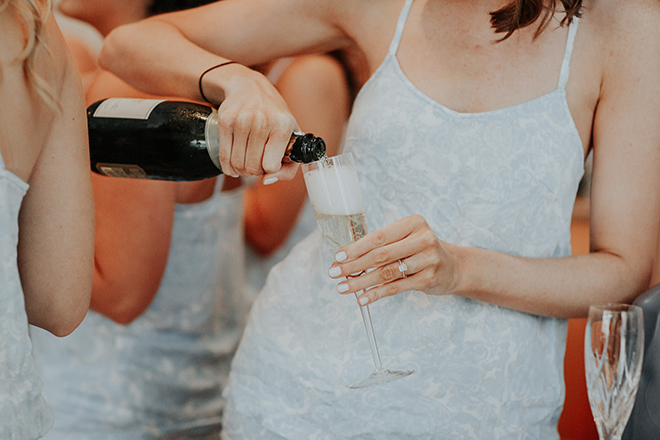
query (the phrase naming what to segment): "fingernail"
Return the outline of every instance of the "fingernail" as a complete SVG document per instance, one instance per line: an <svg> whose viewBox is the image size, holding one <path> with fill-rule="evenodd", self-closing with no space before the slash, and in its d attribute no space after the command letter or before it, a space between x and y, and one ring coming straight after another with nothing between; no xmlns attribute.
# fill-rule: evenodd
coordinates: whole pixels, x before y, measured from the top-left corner
<svg viewBox="0 0 660 440"><path fill-rule="evenodd" d="M332 277L336 277L340 275L341 275L341 268L337 267L339 266L334 266L329 269L329 276Z"/></svg>
<svg viewBox="0 0 660 440"><path fill-rule="evenodd" d="M272 177L270 178L264 179L263 184L265 185L269 185L274 183L278 181L279 179L276 177Z"/></svg>
<svg viewBox="0 0 660 440"><path fill-rule="evenodd" d="M369 302L369 298L365 296L366 297L361 297L359 300L360 305L365 305Z"/></svg>
<svg viewBox="0 0 660 440"><path fill-rule="evenodd" d="M337 285L337 290L340 294L349 290L349 287L347 283L341 283Z"/></svg>
<svg viewBox="0 0 660 440"><path fill-rule="evenodd" d="M348 258L347 257L346 253L342 251L342 252L337 253L335 256L335 261L340 262L344 261Z"/></svg>

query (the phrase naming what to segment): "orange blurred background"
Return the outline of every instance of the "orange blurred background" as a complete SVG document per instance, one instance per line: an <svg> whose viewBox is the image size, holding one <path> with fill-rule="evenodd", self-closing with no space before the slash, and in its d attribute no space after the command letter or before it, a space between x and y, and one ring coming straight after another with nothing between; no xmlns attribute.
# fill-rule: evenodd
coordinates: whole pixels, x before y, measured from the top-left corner
<svg viewBox="0 0 660 440"><path fill-rule="evenodd" d="M565 375L566 395L563 411L559 421L558 430L562 440L598 440L598 435L589 404L587 395L584 365L584 332L586 324L586 318L582 319L570 319L569 323L564 366ZM577 198L571 228L571 242L573 255L589 253L589 211L587 198Z"/></svg>

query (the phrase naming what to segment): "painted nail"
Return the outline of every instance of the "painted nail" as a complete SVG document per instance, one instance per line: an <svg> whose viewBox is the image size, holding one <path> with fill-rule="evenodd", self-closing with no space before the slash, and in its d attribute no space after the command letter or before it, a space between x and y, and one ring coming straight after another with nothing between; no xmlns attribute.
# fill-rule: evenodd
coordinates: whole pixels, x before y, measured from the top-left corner
<svg viewBox="0 0 660 440"><path fill-rule="evenodd" d="M337 277L337 276L341 275L341 268L337 266L334 266L329 269L329 276L332 277Z"/></svg>
<svg viewBox="0 0 660 440"><path fill-rule="evenodd" d="M340 262L344 261L348 258L347 257L346 253L342 251L342 252L337 253L335 256L335 261Z"/></svg>
<svg viewBox="0 0 660 440"><path fill-rule="evenodd" d="M349 290L349 288L348 284L345 283L341 283L337 285L337 290L340 294Z"/></svg>
<svg viewBox="0 0 660 440"><path fill-rule="evenodd" d="M265 185L269 185L274 183L278 181L279 179L276 177L272 177L270 178L264 179L263 184Z"/></svg>
<svg viewBox="0 0 660 440"><path fill-rule="evenodd" d="M366 297L361 297L359 300L360 305L365 305L369 302L369 298L365 296Z"/></svg>

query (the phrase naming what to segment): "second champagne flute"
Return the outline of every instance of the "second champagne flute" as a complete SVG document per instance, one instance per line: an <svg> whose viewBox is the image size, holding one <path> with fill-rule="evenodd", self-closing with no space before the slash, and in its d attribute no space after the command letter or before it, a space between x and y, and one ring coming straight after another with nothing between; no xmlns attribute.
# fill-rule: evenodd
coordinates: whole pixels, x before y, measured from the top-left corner
<svg viewBox="0 0 660 440"><path fill-rule="evenodd" d="M367 227L365 209L357 175L354 165L352 154L348 154L322 159L316 162L302 165L305 182L309 196L320 231L327 246L332 254L336 253L340 248L363 237L367 232ZM415 370L393 371L383 368L380 357L375 337L370 314L369 307L365 305L360 308L373 358L375 369L370 375L351 385L350 388L364 388L396 380L412 374ZM356 293L356 298L360 295Z"/></svg>
<svg viewBox="0 0 660 440"><path fill-rule="evenodd" d="M639 306L620 304L590 306L588 320L585 332L585 368L589 401L601 440L620 440L633 408L641 374L644 344L643 312Z"/></svg>

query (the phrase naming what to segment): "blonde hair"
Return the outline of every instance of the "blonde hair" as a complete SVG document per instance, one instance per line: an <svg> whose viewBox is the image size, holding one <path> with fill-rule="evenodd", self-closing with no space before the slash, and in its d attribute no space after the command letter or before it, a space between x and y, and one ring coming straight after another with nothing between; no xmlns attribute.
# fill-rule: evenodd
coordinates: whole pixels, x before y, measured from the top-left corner
<svg viewBox="0 0 660 440"><path fill-rule="evenodd" d="M9 7L14 7L22 19L26 33L26 42L21 52L17 57L15 62L23 64L23 68L29 84L34 87L35 90L44 101L53 109L61 109L60 104L52 86L47 80L37 73L36 68L36 57L38 49L42 49L49 57L53 57L43 39L43 27L44 23L48 18L51 12L51 0L0 0L0 13Z"/></svg>

